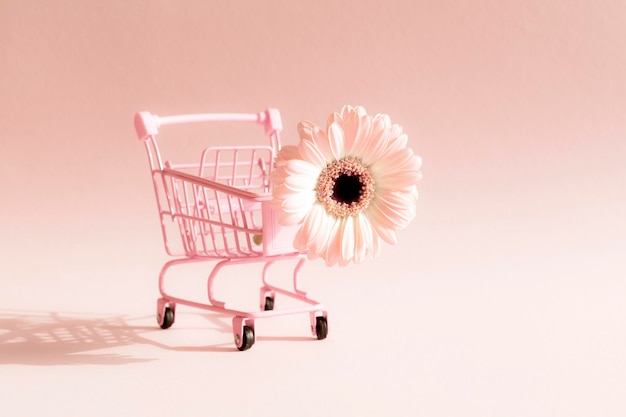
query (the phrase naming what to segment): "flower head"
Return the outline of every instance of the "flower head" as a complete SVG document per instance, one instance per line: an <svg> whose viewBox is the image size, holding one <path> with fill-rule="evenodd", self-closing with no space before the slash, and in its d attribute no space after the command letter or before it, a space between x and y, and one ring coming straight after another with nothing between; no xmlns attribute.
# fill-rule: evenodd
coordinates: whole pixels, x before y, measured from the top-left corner
<svg viewBox="0 0 626 417"><path fill-rule="evenodd" d="M331 113L325 130L306 120L298 124L299 144L284 146L277 155L275 168L270 177L273 184L271 206L280 213L279 222L288 225L300 225L294 240L294 248L307 252L310 258L323 258L328 265L346 265L351 262L361 262L368 256L377 256L382 241L392 244L397 243L397 230L404 228L416 216L417 191L416 184L420 177L421 158L407 147L407 136L400 126L391 123L387 115L370 116L362 107L344 106L340 113Z"/></svg>

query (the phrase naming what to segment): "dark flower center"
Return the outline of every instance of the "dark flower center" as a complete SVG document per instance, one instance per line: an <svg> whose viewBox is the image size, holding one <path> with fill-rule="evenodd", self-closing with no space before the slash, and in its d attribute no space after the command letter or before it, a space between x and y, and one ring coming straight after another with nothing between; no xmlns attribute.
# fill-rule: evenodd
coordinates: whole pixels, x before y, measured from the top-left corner
<svg viewBox="0 0 626 417"><path fill-rule="evenodd" d="M340 203L350 204L359 200L363 190L363 185L360 176L354 176L347 174L340 174L335 180L333 187L332 199Z"/></svg>
<svg viewBox="0 0 626 417"><path fill-rule="evenodd" d="M374 180L367 168L360 159L349 157L331 162L320 172L315 189L317 194L318 201L322 203L326 211L334 217L341 217L354 216L366 209L375 195L375 187Z"/></svg>

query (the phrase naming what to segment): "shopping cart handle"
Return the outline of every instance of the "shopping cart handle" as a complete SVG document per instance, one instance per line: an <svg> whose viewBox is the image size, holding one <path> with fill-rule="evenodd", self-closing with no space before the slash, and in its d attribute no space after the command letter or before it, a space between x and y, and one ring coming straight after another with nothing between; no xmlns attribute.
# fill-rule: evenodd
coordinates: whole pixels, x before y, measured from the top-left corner
<svg viewBox="0 0 626 417"><path fill-rule="evenodd" d="M242 113L220 113L192 114L168 116L160 117L149 112L139 112L135 114L134 122L137 135L139 140L146 140L151 136L158 134L159 127L170 124L175 124L197 122L217 122L221 121L230 122L252 122L260 124L264 126L266 134L270 135L281 131L283 127L279 110L270 108L262 112L254 114Z"/></svg>
<svg viewBox="0 0 626 417"><path fill-rule="evenodd" d="M139 140L145 140L154 135L158 134L158 118L153 117L149 112L143 111L145 112L139 112L135 114L134 121L135 129Z"/></svg>

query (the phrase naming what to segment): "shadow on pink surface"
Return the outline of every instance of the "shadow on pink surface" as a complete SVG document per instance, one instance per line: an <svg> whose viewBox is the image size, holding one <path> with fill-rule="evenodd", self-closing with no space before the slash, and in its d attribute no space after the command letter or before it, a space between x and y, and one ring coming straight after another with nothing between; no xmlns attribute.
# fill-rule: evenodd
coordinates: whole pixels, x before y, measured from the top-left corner
<svg viewBox="0 0 626 417"><path fill-rule="evenodd" d="M123 365L156 360L158 357L138 357L120 352L124 348L136 345L149 345L162 350L188 352L228 352L239 353L232 342L205 346L174 346L158 340L158 334L166 334L156 325L144 325L154 320L151 316L135 317L96 315L72 313L16 311L0 311L0 364L33 365L49 366L54 365ZM211 323L209 330L221 333L232 333L229 316L204 314L200 316ZM316 340L306 337L265 336L256 340L297 342ZM96 351L121 349L119 353Z"/></svg>

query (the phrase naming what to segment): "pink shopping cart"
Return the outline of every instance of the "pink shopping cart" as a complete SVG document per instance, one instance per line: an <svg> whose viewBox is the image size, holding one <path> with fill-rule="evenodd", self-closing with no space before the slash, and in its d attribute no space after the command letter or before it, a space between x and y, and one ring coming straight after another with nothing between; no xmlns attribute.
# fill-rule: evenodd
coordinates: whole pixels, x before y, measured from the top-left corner
<svg viewBox="0 0 626 417"><path fill-rule="evenodd" d="M278 224L276 213L270 208L271 186L269 175L273 167L274 158L280 147L279 134L282 128L280 113L274 108L255 114L230 113L226 114L195 114L160 117L147 112L136 113L134 121L138 138L144 142L148 156L166 253L174 258L163 265L159 275L160 297L157 302L157 320L160 327L167 330L174 322L177 304L233 315L232 327L236 348L242 351L248 349L255 343L255 320L274 316L309 313L312 334L320 340L326 338L328 330L327 313L322 304L309 298L299 287L299 272L306 259L305 254L296 251L292 244L295 230ZM269 140L269 146L214 146L203 149L198 162L177 164L163 160L157 142L160 127L193 122L247 122L262 125ZM253 262L263 262L260 311L243 311L227 308L224 302L217 300L214 295L214 280L222 268ZM212 260L214 265L207 279L208 303L202 303L168 294L164 285L166 274L174 266ZM268 271L271 265L280 260L295 260L291 288L287 289L268 283ZM298 300L301 307L274 310L274 303L277 293Z"/></svg>

